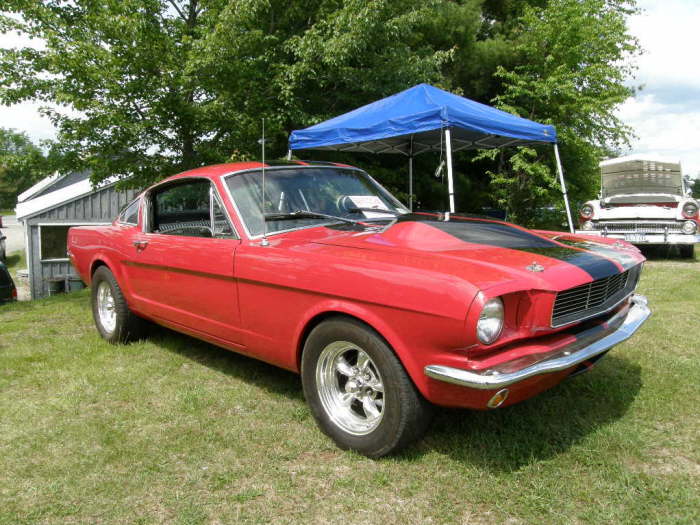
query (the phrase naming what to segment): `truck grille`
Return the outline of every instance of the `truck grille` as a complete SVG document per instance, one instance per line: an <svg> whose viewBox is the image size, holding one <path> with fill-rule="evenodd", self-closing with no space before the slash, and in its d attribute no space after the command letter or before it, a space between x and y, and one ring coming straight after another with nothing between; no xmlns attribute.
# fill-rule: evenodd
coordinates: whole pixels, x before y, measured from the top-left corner
<svg viewBox="0 0 700 525"><path fill-rule="evenodd" d="M667 222L598 222L594 223L594 229L598 231L606 230L611 233L621 232L626 233L658 233L663 234L667 228L669 233L676 233L681 232L682 222L673 221Z"/></svg>
<svg viewBox="0 0 700 525"><path fill-rule="evenodd" d="M558 327L573 322L590 318L607 311L616 306L635 289L639 274L639 266L624 272L563 291L558 293L554 304L552 316L552 327Z"/></svg>

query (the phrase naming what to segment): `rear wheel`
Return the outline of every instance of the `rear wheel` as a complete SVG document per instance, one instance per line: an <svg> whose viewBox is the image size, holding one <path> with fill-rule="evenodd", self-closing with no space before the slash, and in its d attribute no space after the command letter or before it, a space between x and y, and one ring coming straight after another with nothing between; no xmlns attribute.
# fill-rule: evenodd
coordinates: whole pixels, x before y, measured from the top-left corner
<svg viewBox="0 0 700 525"><path fill-rule="evenodd" d="M681 257L688 258L694 258L695 245L691 244L687 245L683 245L679 246L680 253Z"/></svg>
<svg viewBox="0 0 700 525"><path fill-rule="evenodd" d="M94 321L98 331L103 338L111 343L127 343L144 337L146 330L146 321L140 318L131 312L120 288L112 272L105 266L101 266L93 273L91 297L93 315Z"/></svg>
<svg viewBox="0 0 700 525"><path fill-rule="evenodd" d="M307 339L302 357L302 379L305 397L320 428L342 448L355 450L369 457L380 457L399 450L423 435L431 419L432 407L416 389L397 357L384 341L373 331L359 322L349 319L338 318L326 321L315 327Z"/></svg>

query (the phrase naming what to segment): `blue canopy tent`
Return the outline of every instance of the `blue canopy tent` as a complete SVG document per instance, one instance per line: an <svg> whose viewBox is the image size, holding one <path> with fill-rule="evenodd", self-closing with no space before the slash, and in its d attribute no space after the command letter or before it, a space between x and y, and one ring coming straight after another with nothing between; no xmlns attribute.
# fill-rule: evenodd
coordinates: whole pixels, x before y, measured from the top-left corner
<svg viewBox="0 0 700 525"><path fill-rule="evenodd" d="M307 149L405 154L409 159L409 190L412 208L413 156L424 152L444 150L446 154L450 213L455 211L452 160L452 152L467 149L486 149L540 143L551 143L554 147L556 162L570 229L573 233L573 224L556 139L556 131L553 126L540 124L456 95L426 84L420 84L406 90L305 129L292 131L289 142L290 151Z"/></svg>

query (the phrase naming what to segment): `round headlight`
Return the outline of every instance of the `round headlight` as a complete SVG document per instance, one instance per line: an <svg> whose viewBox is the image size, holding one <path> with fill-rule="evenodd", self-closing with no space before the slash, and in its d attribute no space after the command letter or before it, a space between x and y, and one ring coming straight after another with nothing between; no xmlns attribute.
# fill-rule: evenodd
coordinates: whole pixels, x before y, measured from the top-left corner
<svg viewBox="0 0 700 525"><path fill-rule="evenodd" d="M580 213L583 218L590 219L594 214L594 210L592 206L588 204L586 204L580 209Z"/></svg>
<svg viewBox="0 0 700 525"><path fill-rule="evenodd" d="M687 202L683 207L682 210L683 215L688 218L693 217L698 213L698 207L695 203L691 202Z"/></svg>
<svg viewBox="0 0 700 525"><path fill-rule="evenodd" d="M504 319L504 309L502 300L499 298L494 298L487 301L483 307L477 325L477 336L480 342L487 345L493 343L500 335L503 327Z"/></svg>
<svg viewBox="0 0 700 525"><path fill-rule="evenodd" d="M695 222L691 220L690 220L683 222L682 228L682 232L685 234L693 234L697 231L697 226Z"/></svg>
<svg viewBox="0 0 700 525"><path fill-rule="evenodd" d="M583 222L582 229L588 231L595 229L592 221L586 221L584 224Z"/></svg>

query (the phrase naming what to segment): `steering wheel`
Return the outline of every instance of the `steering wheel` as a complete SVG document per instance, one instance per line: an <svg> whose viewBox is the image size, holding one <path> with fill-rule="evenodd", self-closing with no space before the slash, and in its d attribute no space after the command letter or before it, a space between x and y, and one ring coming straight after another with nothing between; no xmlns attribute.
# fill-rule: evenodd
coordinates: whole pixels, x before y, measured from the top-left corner
<svg viewBox="0 0 700 525"><path fill-rule="evenodd" d="M350 210L357 207L349 196L346 195L338 197L336 204L339 210L344 213L358 213L350 211Z"/></svg>

